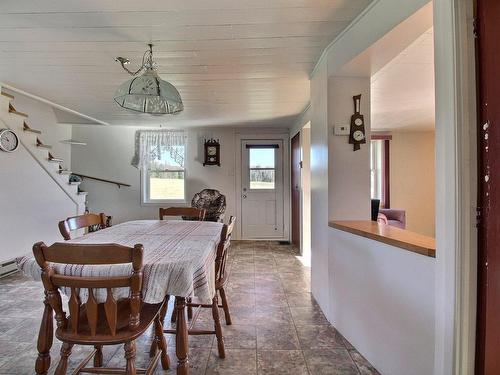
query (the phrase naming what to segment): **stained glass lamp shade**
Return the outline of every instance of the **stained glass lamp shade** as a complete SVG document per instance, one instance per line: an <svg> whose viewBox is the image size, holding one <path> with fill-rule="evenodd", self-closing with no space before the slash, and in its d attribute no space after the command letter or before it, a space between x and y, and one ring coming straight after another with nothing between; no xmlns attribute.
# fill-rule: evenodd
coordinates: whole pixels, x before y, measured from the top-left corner
<svg viewBox="0 0 500 375"><path fill-rule="evenodd" d="M144 53L141 65L137 71L132 71L125 66L131 62L127 59L122 57L118 57L114 60L120 63L123 69L131 75L136 77L121 84L116 91L114 97L115 102L122 107L130 110L154 115L175 114L183 111L183 104L178 90L170 83L161 79L157 74L155 69L156 65L153 59L153 45L149 43L149 49ZM138 76L140 72L144 72L142 75Z"/></svg>
<svg viewBox="0 0 500 375"><path fill-rule="evenodd" d="M116 91L114 97L115 102L122 107L131 110L155 115L170 114L175 114L183 111L183 105L180 94L174 86L168 82L161 79L153 69L148 69L141 76L133 78L120 85Z"/></svg>

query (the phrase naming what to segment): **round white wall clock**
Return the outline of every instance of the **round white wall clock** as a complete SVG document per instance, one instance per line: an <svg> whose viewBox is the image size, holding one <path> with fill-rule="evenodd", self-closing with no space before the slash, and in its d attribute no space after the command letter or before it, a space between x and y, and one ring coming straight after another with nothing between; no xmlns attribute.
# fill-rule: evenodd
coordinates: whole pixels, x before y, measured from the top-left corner
<svg viewBox="0 0 500 375"><path fill-rule="evenodd" d="M363 132L359 130L356 130L353 134L353 136L354 140L358 142L362 141L365 137Z"/></svg>
<svg viewBox="0 0 500 375"><path fill-rule="evenodd" d="M14 151L18 148L19 144L19 139L18 137L12 130L8 129L4 129L0 130L0 150L7 152L12 152Z"/></svg>

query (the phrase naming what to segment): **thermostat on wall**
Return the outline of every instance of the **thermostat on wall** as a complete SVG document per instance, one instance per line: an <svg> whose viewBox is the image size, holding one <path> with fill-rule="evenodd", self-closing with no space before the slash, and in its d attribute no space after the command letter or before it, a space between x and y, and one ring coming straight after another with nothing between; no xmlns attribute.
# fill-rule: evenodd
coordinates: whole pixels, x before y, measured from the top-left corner
<svg viewBox="0 0 500 375"><path fill-rule="evenodd" d="M346 125L348 124L344 125L335 125L334 128L334 135L340 135L338 136L345 135L349 135L350 133L350 125Z"/></svg>

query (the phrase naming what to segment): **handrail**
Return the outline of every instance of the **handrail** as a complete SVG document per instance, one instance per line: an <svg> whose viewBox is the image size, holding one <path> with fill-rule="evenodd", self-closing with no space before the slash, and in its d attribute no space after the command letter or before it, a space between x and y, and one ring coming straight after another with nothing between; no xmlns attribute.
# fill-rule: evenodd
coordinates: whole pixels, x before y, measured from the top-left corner
<svg viewBox="0 0 500 375"><path fill-rule="evenodd" d="M71 174L82 178L83 179L90 179L98 181L103 182L114 184L118 186L118 188L121 188L121 186L129 187L132 185L116 181L108 180L100 178L89 176L77 173L72 172Z"/></svg>

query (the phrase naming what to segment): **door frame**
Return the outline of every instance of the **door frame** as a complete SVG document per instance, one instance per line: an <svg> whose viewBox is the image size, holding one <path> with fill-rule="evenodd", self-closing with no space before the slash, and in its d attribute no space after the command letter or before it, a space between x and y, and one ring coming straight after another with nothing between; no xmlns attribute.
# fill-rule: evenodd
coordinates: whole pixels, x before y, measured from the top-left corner
<svg viewBox="0 0 500 375"><path fill-rule="evenodd" d="M303 240L302 224L303 218L302 216L303 212L303 196L302 175L303 177L302 168L303 157L302 140L302 135L301 131L297 131L292 136L290 133L290 187L289 185L290 193L290 205L291 209L290 214L291 219L290 234L290 241L293 245L293 201L292 197L294 186L293 187L292 174L293 169L292 164L293 155L292 148L292 139L298 136L299 138L300 160L299 177L299 196L298 209L299 231L299 246L300 256L303 252L303 248L302 244Z"/></svg>
<svg viewBox="0 0 500 375"><path fill-rule="evenodd" d="M435 345L434 374L456 374L465 375L474 373L475 347L477 276L477 230L475 226L475 220L477 201L477 155L476 138L477 134L475 64L475 55L473 29L473 10L474 0L434 0L433 7L434 11L436 110L436 251L435 286Z"/></svg>
<svg viewBox="0 0 500 375"><path fill-rule="evenodd" d="M283 174L283 221L284 225L282 237L270 239L268 238L250 240L277 241L290 241L291 214L290 181L290 137L288 133L245 134L239 133L235 133L236 153L235 175L236 181L235 188L236 214L238 219L242 217L242 167L242 141L247 140L281 140L283 143L283 164L282 168ZM236 238L240 240L246 240L242 235L242 221L237 219L236 232Z"/></svg>
<svg viewBox="0 0 500 375"><path fill-rule="evenodd" d="M492 296L496 291L494 286L498 281L495 277L495 266L499 260L495 255L496 251L495 240L492 234L498 223L498 219L495 202L497 198L494 193L489 196L488 191L494 192L498 186L498 180L485 178L491 173L494 177L497 166L495 162L497 156L495 148L497 134L489 132L495 129L498 119L497 113L491 113L488 108L495 107L495 92L488 83L492 72L491 67L491 56L486 56L492 42L492 37L485 34L488 30L494 33L500 30L491 26L496 22L491 17L490 0L475 0L475 7L476 25L478 34L477 43L477 89L478 97L477 101L478 167L478 242L478 282L476 348L476 364L475 373L479 375L492 373L498 366L498 361L495 361L495 368L491 368L492 358L496 358L497 348L492 342L491 337L498 333L498 326L492 327L492 320L495 320L495 310L498 306L498 302ZM490 124L490 120L492 127L484 127L485 123ZM485 57L484 61L480 58Z"/></svg>

